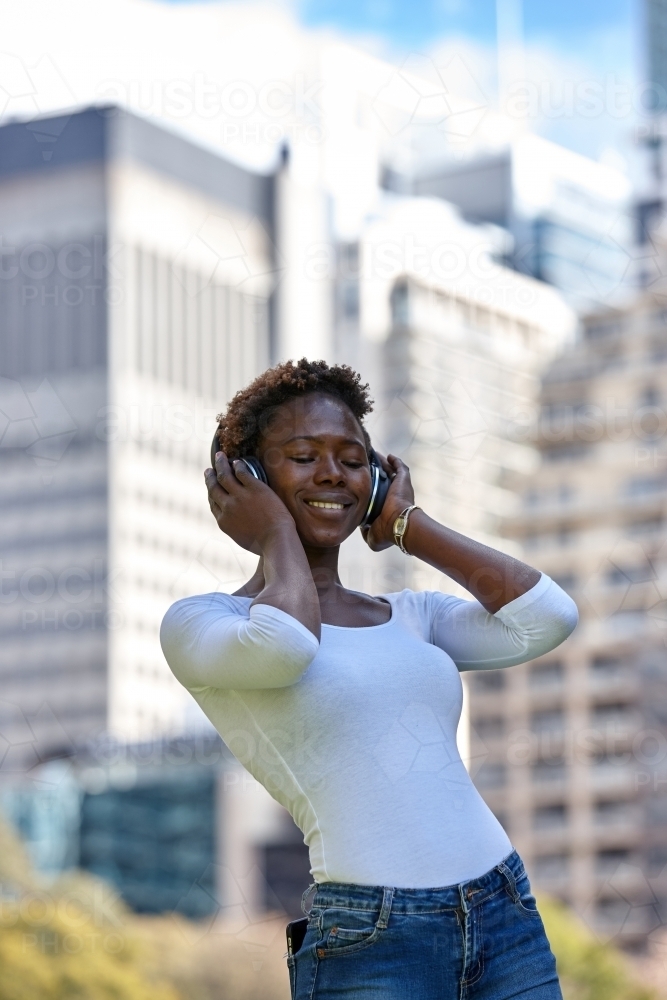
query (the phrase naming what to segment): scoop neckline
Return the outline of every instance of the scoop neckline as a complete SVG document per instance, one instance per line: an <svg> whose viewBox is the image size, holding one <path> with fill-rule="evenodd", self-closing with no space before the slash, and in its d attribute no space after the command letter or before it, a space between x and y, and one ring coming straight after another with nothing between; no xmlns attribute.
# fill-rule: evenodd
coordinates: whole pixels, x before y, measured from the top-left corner
<svg viewBox="0 0 667 1000"><path fill-rule="evenodd" d="M325 623L321 623L321 627L347 631L361 631L384 628L394 623L395 619L395 612L392 602L385 598L387 604L389 604L391 611L390 619L386 622L370 626L341 626ZM243 597L240 599L252 601L255 598L249 597ZM384 597L384 595L373 595L375 596ZM233 597L238 595L228 595Z"/></svg>
<svg viewBox="0 0 667 1000"><path fill-rule="evenodd" d="M343 626L333 625L322 622L320 627L348 631L358 631L384 628L394 623L395 615L394 608L391 602L387 600L386 603L388 603L390 607L391 613L390 619L386 622L370 626Z"/></svg>

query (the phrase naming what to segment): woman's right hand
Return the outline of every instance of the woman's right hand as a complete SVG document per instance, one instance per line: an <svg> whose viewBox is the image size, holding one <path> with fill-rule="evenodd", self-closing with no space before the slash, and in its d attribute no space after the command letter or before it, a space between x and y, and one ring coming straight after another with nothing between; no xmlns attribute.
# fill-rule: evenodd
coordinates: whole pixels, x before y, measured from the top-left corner
<svg viewBox="0 0 667 1000"><path fill-rule="evenodd" d="M296 530L294 520L283 502L269 486L255 478L242 460L237 459L231 465L223 451L216 454L216 469L206 469L204 474L207 487L210 507L220 529L246 550L261 555L268 539L279 529Z"/></svg>

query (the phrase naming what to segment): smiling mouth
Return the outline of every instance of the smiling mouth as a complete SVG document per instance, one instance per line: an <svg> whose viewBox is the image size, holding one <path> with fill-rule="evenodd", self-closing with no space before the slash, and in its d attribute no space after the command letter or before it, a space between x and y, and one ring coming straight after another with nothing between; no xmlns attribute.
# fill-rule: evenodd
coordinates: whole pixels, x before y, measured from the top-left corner
<svg viewBox="0 0 667 1000"><path fill-rule="evenodd" d="M319 508L339 510L344 510L347 505L342 503L323 501L306 500L307 505Z"/></svg>

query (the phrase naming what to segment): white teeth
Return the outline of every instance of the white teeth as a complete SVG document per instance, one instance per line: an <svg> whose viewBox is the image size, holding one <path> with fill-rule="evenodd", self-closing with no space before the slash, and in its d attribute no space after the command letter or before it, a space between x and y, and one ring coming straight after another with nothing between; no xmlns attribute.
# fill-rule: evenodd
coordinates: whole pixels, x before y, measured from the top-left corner
<svg viewBox="0 0 667 1000"><path fill-rule="evenodd" d="M314 501L307 501L308 504L312 506L328 509L344 509L345 504L339 503L330 502Z"/></svg>

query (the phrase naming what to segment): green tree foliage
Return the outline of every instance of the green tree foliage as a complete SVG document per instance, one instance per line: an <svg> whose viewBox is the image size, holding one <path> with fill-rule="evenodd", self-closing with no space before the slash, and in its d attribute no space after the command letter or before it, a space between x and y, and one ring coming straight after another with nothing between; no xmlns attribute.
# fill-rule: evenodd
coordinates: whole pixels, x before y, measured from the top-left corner
<svg viewBox="0 0 667 1000"><path fill-rule="evenodd" d="M660 1000L659 995L651 988L638 982L622 954L611 946L601 943L583 922L569 908L557 901L540 898L538 904L552 949L556 957L559 976L565 1000Z"/></svg>
<svg viewBox="0 0 667 1000"><path fill-rule="evenodd" d="M133 927L133 919L106 883L83 875L75 875L48 885L41 884L33 872L21 844L6 824L0 823L0 1000L180 1000L179 993L152 971L150 949Z"/></svg>

